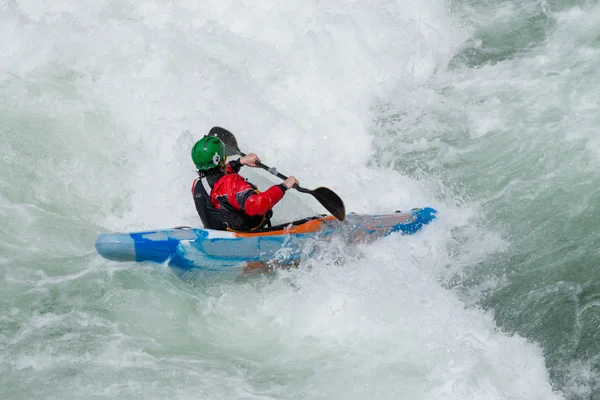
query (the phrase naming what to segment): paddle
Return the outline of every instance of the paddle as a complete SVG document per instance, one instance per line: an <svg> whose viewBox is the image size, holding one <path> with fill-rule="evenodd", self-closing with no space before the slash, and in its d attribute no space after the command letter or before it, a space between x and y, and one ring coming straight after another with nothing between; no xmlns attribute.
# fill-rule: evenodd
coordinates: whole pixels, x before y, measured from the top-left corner
<svg viewBox="0 0 600 400"><path fill-rule="evenodd" d="M325 187L320 187L310 190L297 185L293 187L300 192L312 195L326 209L336 218L342 222L345 218L345 208L343 202L339 196L330 189ZM216 136L225 144L227 156L236 155L246 156L246 154L240 151L235 137L229 130L219 127L213 127L209 132L209 136ZM278 172L275 168L269 167L257 161L258 166L281 179L285 181L288 177Z"/></svg>

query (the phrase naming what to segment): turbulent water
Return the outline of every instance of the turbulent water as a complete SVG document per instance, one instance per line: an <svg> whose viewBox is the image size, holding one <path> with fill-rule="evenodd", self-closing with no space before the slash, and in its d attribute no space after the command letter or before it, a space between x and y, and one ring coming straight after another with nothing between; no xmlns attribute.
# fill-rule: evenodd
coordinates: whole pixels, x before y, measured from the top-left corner
<svg viewBox="0 0 600 400"><path fill-rule="evenodd" d="M0 0L0 399L600 399L600 176L600 7L595 1L339 1L73 1ZM421 206L437 207L440 218L414 236L392 236L347 252L333 244L323 254L291 271L233 279L182 276L167 266L111 262L98 257L93 245L98 233L200 225L189 190L195 173L189 154L192 144L216 124L235 131L241 150L258 152L264 162L298 178L305 187L329 186L343 198L349 211L379 213ZM312 198L291 191L275 210L278 222L324 212ZM262 188L278 181L254 169L243 173Z"/></svg>

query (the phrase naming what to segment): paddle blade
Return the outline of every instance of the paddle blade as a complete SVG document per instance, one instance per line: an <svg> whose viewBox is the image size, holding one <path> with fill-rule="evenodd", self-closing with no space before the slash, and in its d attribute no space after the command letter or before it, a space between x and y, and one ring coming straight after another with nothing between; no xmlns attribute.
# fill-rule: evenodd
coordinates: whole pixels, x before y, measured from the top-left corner
<svg viewBox="0 0 600 400"><path fill-rule="evenodd" d="M344 222L345 216L345 208L344 204L342 200L338 195L328 188L324 187L319 187L309 192L315 197L315 199L318 201L337 219Z"/></svg>
<svg viewBox="0 0 600 400"><path fill-rule="evenodd" d="M228 156L241 154L235 137L231 132L224 128L218 127L213 127L209 132L208 136L216 136L225 144L226 152L227 157Z"/></svg>

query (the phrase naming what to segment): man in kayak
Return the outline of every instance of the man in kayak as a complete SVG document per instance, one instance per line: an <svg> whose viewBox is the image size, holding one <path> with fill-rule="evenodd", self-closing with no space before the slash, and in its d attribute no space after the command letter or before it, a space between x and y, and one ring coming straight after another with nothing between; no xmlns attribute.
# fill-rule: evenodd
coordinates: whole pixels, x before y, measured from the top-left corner
<svg viewBox="0 0 600 400"><path fill-rule="evenodd" d="M238 159L226 163L225 147L223 142L215 136L205 136L192 147L191 155L199 176L193 183L192 192L196 208L205 228L220 230L247 231L257 229L270 224L269 220L272 215L272 209L283 197L286 191L299 184L296 178L291 176L281 184L275 185L263 192L259 192L256 186L248 182L238 173L242 166L258 167L257 163L261 161L256 154L252 153Z"/></svg>

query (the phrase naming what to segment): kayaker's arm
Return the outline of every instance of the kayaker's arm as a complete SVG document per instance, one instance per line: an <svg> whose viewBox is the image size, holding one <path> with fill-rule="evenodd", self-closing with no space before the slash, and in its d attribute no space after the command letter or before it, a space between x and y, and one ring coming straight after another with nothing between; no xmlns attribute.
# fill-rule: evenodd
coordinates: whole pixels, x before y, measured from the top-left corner
<svg viewBox="0 0 600 400"><path fill-rule="evenodd" d="M292 188L299 183L295 177L291 176L280 184L272 186L264 192L258 193L255 191L249 191L243 194L242 198L238 199L238 203L245 213L251 216L260 215L264 215L276 205L283 197L286 191Z"/></svg>
<svg viewBox="0 0 600 400"><path fill-rule="evenodd" d="M278 185L274 185L264 192L260 192L237 173L243 164L253 167L257 167L256 163L260 162L258 157L253 152L237 160L233 160L227 164L225 180L222 184L225 189L227 200L231 206L238 210L242 211L249 216L265 215L269 211L283 198L286 190L290 189L299 184L298 180L292 176L288 177L284 182Z"/></svg>
<svg viewBox="0 0 600 400"><path fill-rule="evenodd" d="M261 193L254 192L248 195L242 202L244 208L243 209L249 216L259 215L263 215L274 207L283 197L286 191L292 188L299 183L295 177L291 176L280 184L273 186L266 191Z"/></svg>
<svg viewBox="0 0 600 400"><path fill-rule="evenodd" d="M284 184L279 184L271 187L265 191L257 194L255 191L249 191L239 202L240 207L244 212L250 216L260 215L264 215L276 205L284 196L284 194L287 189Z"/></svg>

